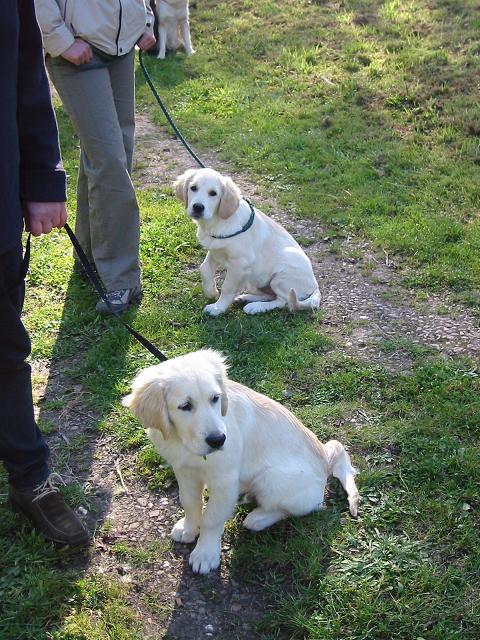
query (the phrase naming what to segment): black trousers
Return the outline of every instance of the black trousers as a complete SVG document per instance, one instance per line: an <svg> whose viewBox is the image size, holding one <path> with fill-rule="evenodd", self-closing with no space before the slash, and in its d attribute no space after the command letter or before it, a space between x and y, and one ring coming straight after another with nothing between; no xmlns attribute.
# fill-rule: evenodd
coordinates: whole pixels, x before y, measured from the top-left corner
<svg viewBox="0 0 480 640"><path fill-rule="evenodd" d="M35 421L33 405L30 367L26 361L31 349L29 336L21 320L25 289L25 284L22 275L22 267L23 255L22 246L20 242L15 248L0 256L0 459L4 464L7 471L9 481L20 488L29 488L37 485L47 478L49 471L48 465L49 449Z"/></svg>

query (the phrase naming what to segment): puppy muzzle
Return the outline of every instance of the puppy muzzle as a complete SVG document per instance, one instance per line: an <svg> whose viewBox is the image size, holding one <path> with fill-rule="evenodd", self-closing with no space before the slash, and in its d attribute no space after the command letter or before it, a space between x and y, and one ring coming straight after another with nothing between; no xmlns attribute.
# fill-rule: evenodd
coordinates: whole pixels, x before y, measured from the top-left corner
<svg viewBox="0 0 480 640"><path fill-rule="evenodd" d="M207 436L205 441L213 450L217 450L223 447L227 436L223 433L215 433Z"/></svg>
<svg viewBox="0 0 480 640"><path fill-rule="evenodd" d="M193 203L192 208L191 206L190 217L191 217L195 219L200 219L204 217L204 213L205 209L204 205L200 203Z"/></svg>

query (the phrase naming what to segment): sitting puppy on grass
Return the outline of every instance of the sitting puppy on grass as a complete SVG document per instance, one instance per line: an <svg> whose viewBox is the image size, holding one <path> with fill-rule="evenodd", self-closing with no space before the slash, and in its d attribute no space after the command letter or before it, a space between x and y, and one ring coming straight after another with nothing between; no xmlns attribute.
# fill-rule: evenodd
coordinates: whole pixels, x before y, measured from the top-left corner
<svg viewBox="0 0 480 640"><path fill-rule="evenodd" d="M187 213L197 225L197 237L201 245L209 251L200 268L204 295L217 301L204 307L204 312L212 316L217 316L225 311L234 301L244 303L244 313L254 314L288 306L290 311L316 309L320 306L321 295L309 259L295 240L284 228L243 199L237 185L229 178L212 169L189 169L174 182L177 198L186 205ZM215 274L218 268L227 269L220 296L215 283Z"/></svg>
<svg viewBox="0 0 480 640"><path fill-rule="evenodd" d="M205 574L219 566L222 535L226 521L232 517L239 495L244 494L257 505L244 520L243 525L253 531L259 531L289 516L302 516L323 508L326 483L330 475L337 477L347 493L350 512L356 518L359 497L349 456L340 442L333 440L324 444L289 411L277 402L227 378L227 370L223 356L212 350L199 350L142 370L133 381L131 394L122 401L141 422L158 451L171 465L178 481L180 500L186 514L173 527L171 536L176 542L191 543L199 539L188 560L194 572ZM204 509L203 494L206 486L210 497Z"/></svg>

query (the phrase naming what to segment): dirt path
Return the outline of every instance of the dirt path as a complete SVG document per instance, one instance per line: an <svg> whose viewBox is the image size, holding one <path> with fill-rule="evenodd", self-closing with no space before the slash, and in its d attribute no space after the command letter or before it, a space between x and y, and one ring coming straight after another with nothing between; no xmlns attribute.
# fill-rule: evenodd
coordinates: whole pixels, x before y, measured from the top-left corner
<svg viewBox="0 0 480 640"><path fill-rule="evenodd" d="M205 578L193 575L188 566L188 548L168 543L168 533L179 514L178 496L175 488L165 492L149 492L143 482L128 471L135 466L135 453L119 456L109 437L98 433L96 427L97 417L85 409L83 389L64 374L73 363L55 362L50 366L35 363L36 396L63 401L64 409L43 411L43 417L56 424L56 430L50 439L57 462L57 469L86 486L91 496L91 509L80 511L94 533L93 549L86 565L88 570L129 585L129 601L144 622L144 638L194 640L205 638L222 638L248 640L257 637L252 624L267 612L269 605L261 586L253 588L232 579L225 567ZM409 370L411 363L405 349L383 349L386 339L399 339L434 349L443 354L478 357L480 350L480 333L477 319L465 309L451 303L446 295L430 295L419 303L413 293L403 288L395 265L387 256L376 254L369 244L349 238L333 242L316 222L293 220L269 201L271 214L304 244L318 278L323 297L323 327L343 353L382 364L391 370ZM196 165L185 150L171 135L153 124L147 114L139 114L137 133L137 163L136 180L140 187L166 187L185 169ZM206 153L202 160L231 175L258 206L266 202L255 186ZM119 542L126 543L131 550L147 549L149 556L140 563L114 552ZM74 444L81 434L84 439L80 448Z"/></svg>

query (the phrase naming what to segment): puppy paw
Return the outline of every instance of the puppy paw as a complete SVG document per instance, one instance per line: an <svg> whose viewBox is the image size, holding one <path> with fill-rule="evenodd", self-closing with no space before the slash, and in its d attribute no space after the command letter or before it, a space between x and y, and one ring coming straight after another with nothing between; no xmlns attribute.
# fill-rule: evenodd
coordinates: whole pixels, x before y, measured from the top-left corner
<svg viewBox="0 0 480 640"><path fill-rule="evenodd" d="M353 518L357 518L358 517L358 513L359 495L357 494L352 496L348 496L349 509L350 513Z"/></svg>
<svg viewBox="0 0 480 640"><path fill-rule="evenodd" d="M263 313L269 309L267 308L266 307L265 302L260 302L256 301L258 302L250 302L243 307L243 311L248 314L252 315L254 314Z"/></svg>
<svg viewBox="0 0 480 640"><path fill-rule="evenodd" d="M176 542L183 543L187 544L192 542L198 537L200 528L198 527L200 526L194 527L185 526L185 518L182 518L176 523L172 529L170 534L172 539Z"/></svg>
<svg viewBox="0 0 480 640"><path fill-rule="evenodd" d="M220 565L220 549L215 546L211 546L211 547L203 545L200 549L198 544L190 555L189 560L190 565L195 573L206 574L215 569Z"/></svg>
<svg viewBox="0 0 480 640"><path fill-rule="evenodd" d="M212 317L215 317L221 314L224 310L220 308L215 304L209 304L204 307L203 312L204 313Z"/></svg>

